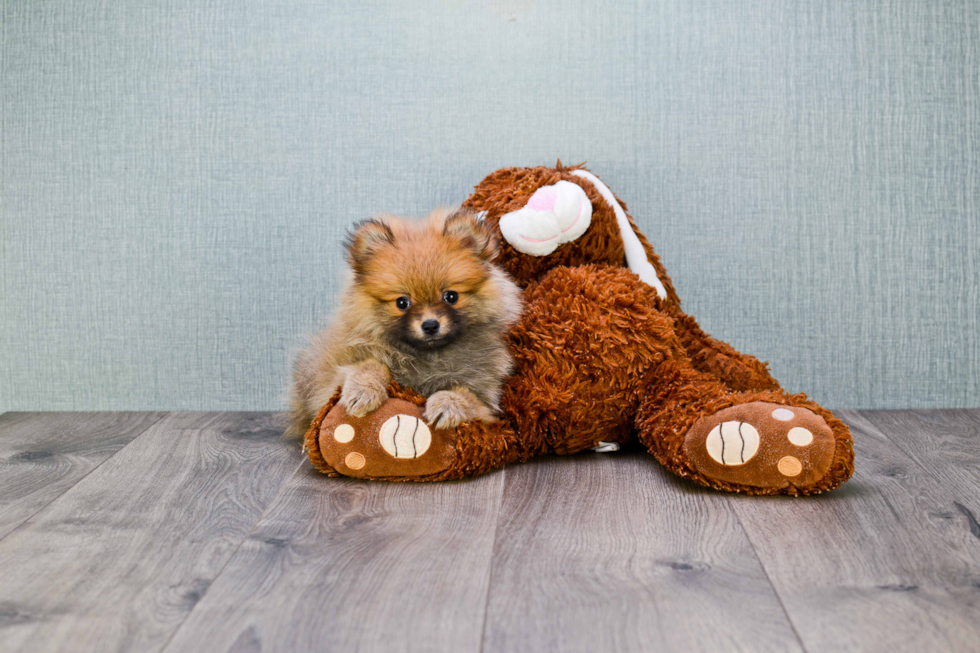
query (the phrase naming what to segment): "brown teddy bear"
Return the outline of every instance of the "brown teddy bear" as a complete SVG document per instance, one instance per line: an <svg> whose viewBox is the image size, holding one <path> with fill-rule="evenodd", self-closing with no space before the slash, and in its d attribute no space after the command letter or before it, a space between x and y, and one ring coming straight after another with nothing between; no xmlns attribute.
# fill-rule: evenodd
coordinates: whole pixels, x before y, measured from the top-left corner
<svg viewBox="0 0 980 653"><path fill-rule="evenodd" d="M463 206L481 213L502 239L498 261L524 289L525 311L509 336L517 370L507 382L501 404L502 420L494 423L469 422L453 430L432 429L421 417L425 399L410 389L391 385L389 402L364 418L351 417L334 399L322 408L306 434L305 445L313 465L327 474L382 480L438 481L474 475L541 454L573 454L587 449L614 450L634 435L670 471L712 488L745 493L805 495L835 489L853 474L852 438L846 425L802 394L789 395L768 373L764 364L705 334L694 319L681 311L679 298L657 255L628 215L622 202L594 175L581 166L564 167L558 166L496 170L479 184Z"/></svg>

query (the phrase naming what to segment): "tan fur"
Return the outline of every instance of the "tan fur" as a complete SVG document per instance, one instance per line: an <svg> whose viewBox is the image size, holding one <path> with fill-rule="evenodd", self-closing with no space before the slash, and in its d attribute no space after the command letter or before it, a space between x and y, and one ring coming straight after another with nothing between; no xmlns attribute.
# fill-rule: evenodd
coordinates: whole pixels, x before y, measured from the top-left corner
<svg viewBox="0 0 980 653"><path fill-rule="evenodd" d="M375 359L370 358L353 365L339 367L338 371L344 379L340 403L352 415L356 417L362 417L375 410L388 398L387 387L391 380L391 374L389 369Z"/></svg>
<svg viewBox="0 0 980 653"><path fill-rule="evenodd" d="M449 390L437 392L428 397L424 413L424 419L431 424L440 429L454 428L462 423L474 420L489 422L493 421L495 417L493 411L480 401L468 388L457 386Z"/></svg>
<svg viewBox="0 0 980 653"><path fill-rule="evenodd" d="M503 382L513 369L505 335L521 313L520 288L499 268L491 263L499 245L496 236L470 212L439 209L419 222L386 215L358 225L348 244L348 258L354 277L343 294L339 308L330 326L311 337L308 347L295 359L289 435L302 435L319 409L342 387L341 402L350 413L361 416L375 409L385 398L385 388L391 379L426 396L450 390L456 395L438 398L440 422L454 425L470 419L492 420L499 405ZM456 339L438 349L415 349L393 335L399 325L409 337L423 338L421 323L436 319L442 333L458 328ZM395 304L399 297L411 298L410 311L400 311ZM443 300L446 290L458 292L458 301L450 306Z"/></svg>

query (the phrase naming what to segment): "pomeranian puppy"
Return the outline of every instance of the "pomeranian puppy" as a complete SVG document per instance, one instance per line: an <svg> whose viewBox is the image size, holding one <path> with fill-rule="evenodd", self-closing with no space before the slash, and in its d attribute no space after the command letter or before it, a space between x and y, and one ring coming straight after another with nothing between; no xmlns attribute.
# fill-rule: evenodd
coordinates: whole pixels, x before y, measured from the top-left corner
<svg viewBox="0 0 980 653"><path fill-rule="evenodd" d="M424 418L437 428L451 428L470 420L494 421L504 380L513 369L506 338L509 327L515 323L522 309L520 289L501 268L493 264L499 244L491 229L469 211L440 209L418 222L385 215L357 224L346 245L348 262L353 274L331 326L312 337L309 346L295 359L289 432L301 436L322 406L341 388L340 402L352 416L363 416L379 408L387 398L387 386L392 379L427 397Z"/></svg>

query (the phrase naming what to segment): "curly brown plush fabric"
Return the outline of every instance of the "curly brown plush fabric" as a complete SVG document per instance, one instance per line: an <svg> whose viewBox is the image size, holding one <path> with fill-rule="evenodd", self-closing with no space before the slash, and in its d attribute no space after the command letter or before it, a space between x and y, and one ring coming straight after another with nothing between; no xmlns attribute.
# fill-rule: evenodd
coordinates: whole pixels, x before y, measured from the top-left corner
<svg viewBox="0 0 980 653"><path fill-rule="evenodd" d="M509 336L517 371L507 382L501 404L503 420L492 424L466 423L454 431L431 430L431 446L416 459L376 460L381 419L357 424L353 434L333 401L322 409L305 437L311 462L326 473L384 480L434 481L470 476L545 453L573 454L607 442L623 443L635 436L669 471L718 490L757 494L806 495L836 488L853 474L853 444L847 426L802 394L788 395L767 372L765 364L704 333L694 318L683 313L675 289L654 250L628 217L667 293L664 299L626 266L624 247L613 208L589 181L572 173L582 166L563 167L499 169L481 182L464 206L485 213L485 220L499 233L500 218L523 207L537 190L563 180L579 185L592 205L592 221L586 233L542 257L523 254L502 238L500 263L524 289L526 309ZM411 390L392 385L390 395L421 408L425 399ZM417 419L404 404L390 420ZM430 450L441 462L423 461Z"/></svg>

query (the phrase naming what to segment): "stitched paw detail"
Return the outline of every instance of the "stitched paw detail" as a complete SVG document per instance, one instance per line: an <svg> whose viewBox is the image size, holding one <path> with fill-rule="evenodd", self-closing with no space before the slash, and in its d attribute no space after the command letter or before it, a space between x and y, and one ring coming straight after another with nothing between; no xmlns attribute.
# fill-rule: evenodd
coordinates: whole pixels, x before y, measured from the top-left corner
<svg viewBox="0 0 980 653"><path fill-rule="evenodd" d="M334 406L321 423L319 434L320 453L328 464L339 473L347 476L378 479L393 478L402 479L432 475L447 469L455 458L455 431L432 429L422 417L421 409L413 403L398 399L387 399L379 409L363 417L352 415L341 403Z"/></svg>
<svg viewBox="0 0 980 653"><path fill-rule="evenodd" d="M430 430L424 421L412 415L399 414L388 419L381 427L379 433L379 440L383 449L394 458L414 459L424 455L431 445L432 436Z"/></svg>
<svg viewBox="0 0 980 653"><path fill-rule="evenodd" d="M823 419L808 409L765 402L753 402L730 407L698 421L690 430L685 438L684 449L697 471L709 479L760 488L784 488L792 485L801 489L821 479L830 470L835 446L833 432Z"/></svg>
<svg viewBox="0 0 980 653"><path fill-rule="evenodd" d="M749 422L729 421L717 425L709 432L705 444L707 452L712 459L723 465L742 465L749 461L758 451L760 440L758 431Z"/></svg>

